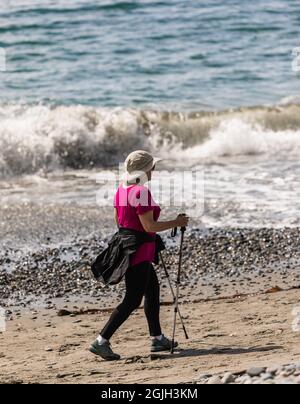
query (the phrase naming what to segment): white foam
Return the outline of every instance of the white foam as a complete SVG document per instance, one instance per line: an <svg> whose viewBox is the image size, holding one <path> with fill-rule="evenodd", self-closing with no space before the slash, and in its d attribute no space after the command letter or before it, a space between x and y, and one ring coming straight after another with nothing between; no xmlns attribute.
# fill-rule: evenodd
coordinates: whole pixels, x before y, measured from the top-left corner
<svg viewBox="0 0 300 404"><path fill-rule="evenodd" d="M230 112L220 115L201 115L194 117L187 114L175 114L156 111L141 111L133 109L105 109L81 106L59 107L14 105L0 107L0 176L6 176L36 173L42 170L51 171L58 169L77 169L98 166L106 167L116 165L133 149L144 148L167 159L182 160L197 162L203 159L215 159L221 157L247 155L285 155L300 156L300 130L293 120L295 130L289 129L289 123L298 112L298 110L292 112L292 118L287 113L283 117L281 112L271 111L279 120L280 130L265 129L261 121L261 112L269 114L263 107L255 116L249 119L249 111L241 112ZM256 115L260 124L255 122Z"/></svg>
<svg viewBox="0 0 300 404"><path fill-rule="evenodd" d="M292 95L282 98L278 104L279 105L283 106L296 105L300 105L300 96L298 95Z"/></svg>
<svg viewBox="0 0 300 404"><path fill-rule="evenodd" d="M139 144L139 126L136 114L132 111L119 109L107 111L107 110L88 108L83 106L50 108L42 106L26 107L13 106L0 109L1 122L0 127L0 174L5 175L32 173L42 169L51 170L55 167L71 167L76 168L85 167L92 163L104 166L118 162L121 154L128 148L136 148Z"/></svg>
<svg viewBox="0 0 300 404"><path fill-rule="evenodd" d="M185 156L194 159L198 158L205 159L215 159L219 157L249 156L254 155L263 155L276 156L281 155L300 156L300 131L295 131L289 130L276 132L268 130L257 124L254 125L248 122L238 119L231 119L222 122L216 129L212 130L210 137L205 143L188 149L184 151Z"/></svg>

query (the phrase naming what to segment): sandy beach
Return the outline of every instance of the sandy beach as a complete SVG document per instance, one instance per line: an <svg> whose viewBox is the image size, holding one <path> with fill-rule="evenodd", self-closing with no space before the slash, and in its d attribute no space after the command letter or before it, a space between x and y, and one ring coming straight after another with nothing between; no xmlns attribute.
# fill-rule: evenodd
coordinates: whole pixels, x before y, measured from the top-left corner
<svg viewBox="0 0 300 404"><path fill-rule="evenodd" d="M181 347L172 357L169 353L151 356L148 347L149 339L145 331L146 327L143 311L139 309L117 334L113 341L116 351L123 355L121 361L114 363L108 363L94 357L88 351L89 344L107 317L108 313L85 314L59 317L57 308L39 312L26 310L19 314L12 314L6 333L0 335L0 383L90 383L94 384L129 383L155 383L190 383L205 382L215 375L223 375L227 373L240 374L254 367L270 368L276 366L300 362L299 334L292 331L292 309L299 304L299 290L272 294L260 294L253 296L198 303L183 304L182 309L191 339L186 341L181 331L177 332ZM171 332L173 313L170 307L162 307L162 322L167 332ZM99 309L98 305L89 305L89 309ZM288 374L279 377L288 381ZM299 383L299 367L296 379ZM260 378L254 378L254 383Z"/></svg>
<svg viewBox="0 0 300 404"><path fill-rule="evenodd" d="M1 272L1 304L6 307L7 331L0 335L0 382L11 383L212 383L219 384L228 373L240 376L253 368L267 369L275 365L279 366L278 377L269 377L269 382L290 382L289 373L284 371L280 366L300 362L299 333L293 331L293 312L299 305L299 229L201 229L193 228L187 235L184 251L183 278L180 297L183 313L191 339L186 341L178 325L178 338L181 348L173 357L169 354L151 356L143 310L139 309L119 331L112 342L116 351L122 355L122 361L115 363L107 363L94 357L88 351L89 344L93 341L114 306L120 302L124 293L124 285L106 288L92 278L87 264L78 268L78 262L87 262L105 247L107 239L98 234L91 237L79 238L68 246L44 247L22 255L21 249L13 261L2 255L1 261L9 260L11 271ZM171 334L173 316L172 299L163 270L157 266L162 292L162 322L166 334ZM163 254L174 282L177 266L178 240L171 240L168 233L164 235L169 249ZM242 383L259 383L260 377L250 377L245 374ZM298 371L295 367L293 383L299 381Z"/></svg>

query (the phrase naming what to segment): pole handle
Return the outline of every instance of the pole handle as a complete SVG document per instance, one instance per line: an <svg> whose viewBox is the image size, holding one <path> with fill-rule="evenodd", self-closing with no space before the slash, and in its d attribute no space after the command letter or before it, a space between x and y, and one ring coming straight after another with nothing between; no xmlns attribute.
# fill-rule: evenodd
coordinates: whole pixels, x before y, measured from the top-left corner
<svg viewBox="0 0 300 404"><path fill-rule="evenodd" d="M176 237L178 232L178 228L176 227L174 228L173 228L171 233L171 237L175 238ZM181 227L180 229L181 233L185 233L187 229L185 228L187 227ZM178 216L185 216L187 215L183 213Z"/></svg>

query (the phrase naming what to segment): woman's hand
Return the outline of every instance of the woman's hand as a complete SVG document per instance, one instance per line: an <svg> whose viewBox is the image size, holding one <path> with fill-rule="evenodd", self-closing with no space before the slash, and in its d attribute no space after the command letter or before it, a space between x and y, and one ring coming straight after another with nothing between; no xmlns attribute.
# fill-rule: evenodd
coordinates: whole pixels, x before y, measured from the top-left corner
<svg viewBox="0 0 300 404"><path fill-rule="evenodd" d="M176 220L176 226L174 227L187 227L189 223L189 217L185 215L181 215L183 214L179 215L178 216Z"/></svg>

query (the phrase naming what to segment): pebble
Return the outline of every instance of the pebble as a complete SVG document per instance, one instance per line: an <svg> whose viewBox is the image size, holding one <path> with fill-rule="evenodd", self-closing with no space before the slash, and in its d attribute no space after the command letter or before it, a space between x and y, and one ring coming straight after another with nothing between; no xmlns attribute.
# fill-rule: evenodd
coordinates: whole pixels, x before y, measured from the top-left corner
<svg viewBox="0 0 300 404"><path fill-rule="evenodd" d="M210 385L221 385L222 383L222 379L218 376L214 376L208 380L207 384Z"/></svg>
<svg viewBox="0 0 300 404"><path fill-rule="evenodd" d="M300 368L300 363L298 364L290 364L271 366L263 368L264 367L254 367L248 370L243 372L238 372L239 376L234 376L234 374L227 372L224 374L220 374L214 375L207 377L207 375L202 375L197 379L195 380L197 384L243 384L247 385L258 384L300 384L300 376L297 372Z"/></svg>
<svg viewBox="0 0 300 404"><path fill-rule="evenodd" d="M235 380L235 378L233 374L229 372L227 373L226 373L222 379L222 384L230 384L234 382Z"/></svg>
<svg viewBox="0 0 300 404"><path fill-rule="evenodd" d="M225 294L227 288L238 287L248 293L249 288L259 289L262 282L263 287L266 281L262 278L265 273L271 275L275 272L288 282L297 281L294 262L300 255L300 228L266 229L209 229L203 230L194 228L187 235L183 263L182 292L187 299L187 293L192 290L191 285L197 291L200 280L207 285L207 293L213 296ZM124 288L123 283L113 287L105 288L91 277L91 273L88 269L88 265L105 247L111 237L103 237L99 234L94 234L86 238L74 239L67 247L60 245L56 246L37 247L36 251L8 250L0 251L0 305L5 306L5 302L10 299L25 307L38 300L45 299L49 309L54 307L53 299L59 297L67 298L79 296L83 297L88 296L92 293L93 297L110 301L123 298ZM170 243L170 239L166 240L169 248L163 253L171 276L175 276L178 262L178 243ZM162 290L165 294L170 292L166 279L162 276ZM6 272L6 267L8 258L13 271ZM77 265L84 261L87 266L84 270ZM269 285L275 290L277 285ZM241 282L247 280L243 287ZM163 271L161 266L158 270Z"/></svg>
<svg viewBox="0 0 300 404"><path fill-rule="evenodd" d="M265 368L257 367L259 368L252 368L248 370L247 369L247 374L251 377L255 377L260 376L263 372L264 374Z"/></svg>

